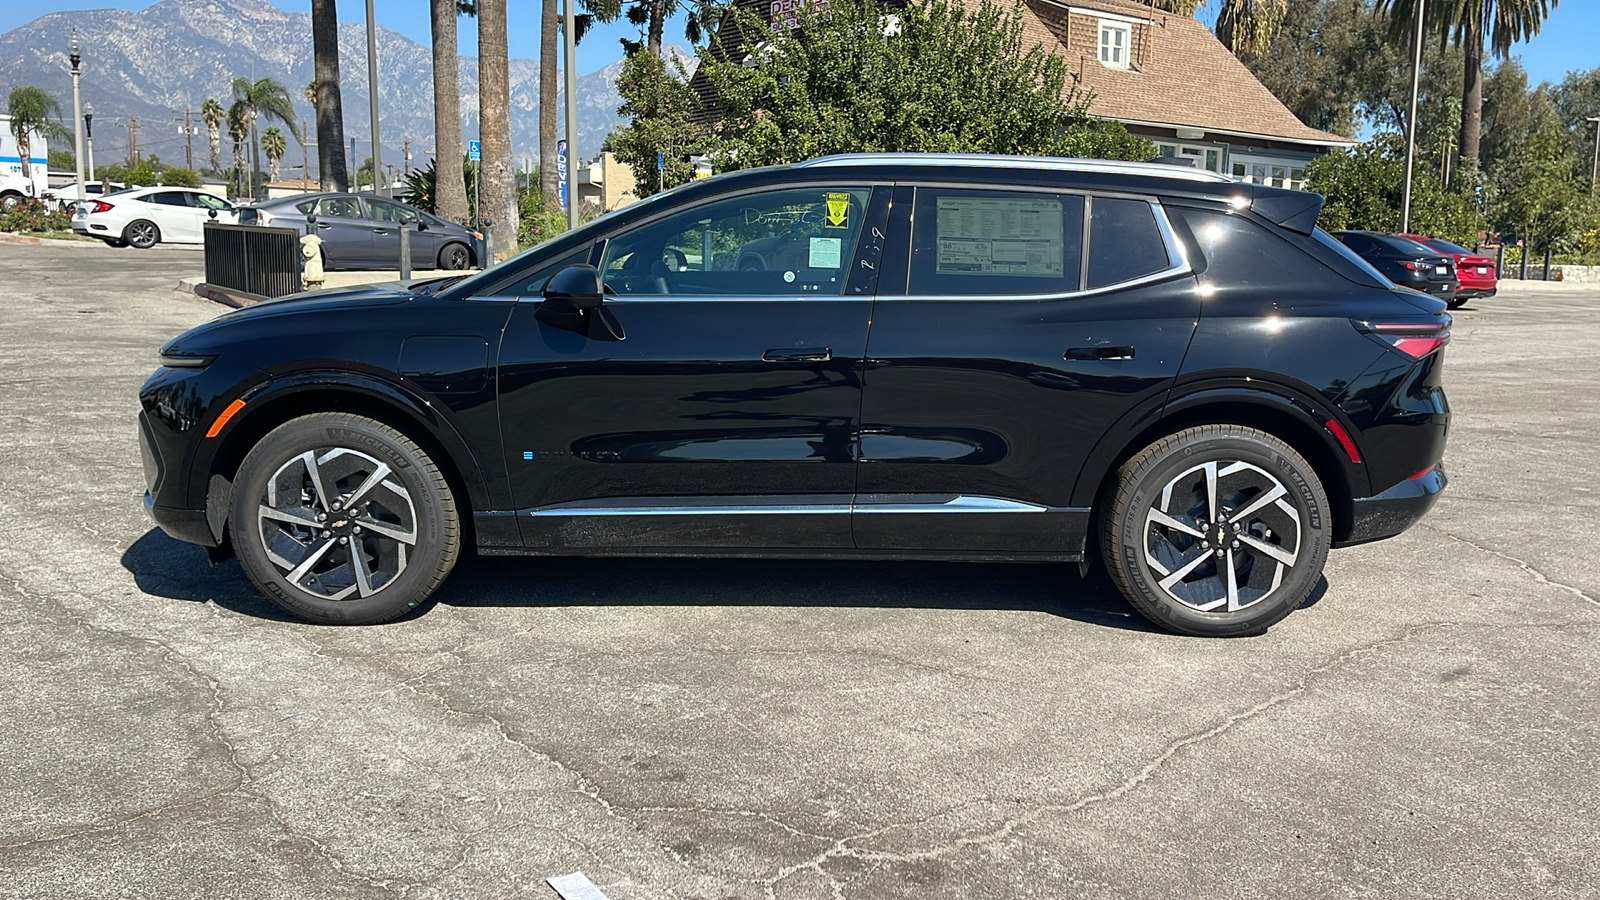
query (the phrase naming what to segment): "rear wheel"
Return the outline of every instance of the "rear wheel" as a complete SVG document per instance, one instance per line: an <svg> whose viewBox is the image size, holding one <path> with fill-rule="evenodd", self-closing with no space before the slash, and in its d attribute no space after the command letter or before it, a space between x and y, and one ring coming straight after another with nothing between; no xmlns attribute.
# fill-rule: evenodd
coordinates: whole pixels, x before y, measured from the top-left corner
<svg viewBox="0 0 1600 900"><path fill-rule="evenodd" d="M1459 297L1457 298L1453 298L1447 301L1448 307L1451 309L1455 309L1465 305L1468 301L1469 298Z"/></svg>
<svg viewBox="0 0 1600 900"><path fill-rule="evenodd" d="M139 219L129 223L123 230L123 239L128 244L138 249L149 249L160 241L160 233L158 227L148 220Z"/></svg>
<svg viewBox="0 0 1600 900"><path fill-rule="evenodd" d="M459 243L450 243L441 249L438 260L439 268L449 270L463 270L469 268L471 261L471 254L467 247Z"/></svg>
<svg viewBox="0 0 1600 900"><path fill-rule="evenodd" d="M6 192L0 195L0 210L9 211L13 210L22 204L25 198L22 194L14 192Z"/></svg>
<svg viewBox="0 0 1600 900"><path fill-rule="evenodd" d="M269 600L297 617L321 624L371 624L387 621L423 604L451 571L460 551L460 523L455 501L446 479L428 455L404 434L371 418L324 412L295 419L273 430L249 452L236 478L230 524L235 550L248 577Z"/></svg>
<svg viewBox="0 0 1600 900"><path fill-rule="evenodd" d="M1107 527L1101 532L1102 552L1113 580L1135 608L1159 626L1181 633L1205 636L1258 635L1300 606L1319 582L1330 543L1329 499L1311 466L1286 443L1262 431L1237 425L1209 425L1184 430L1148 446L1121 467L1110 490Z"/></svg>

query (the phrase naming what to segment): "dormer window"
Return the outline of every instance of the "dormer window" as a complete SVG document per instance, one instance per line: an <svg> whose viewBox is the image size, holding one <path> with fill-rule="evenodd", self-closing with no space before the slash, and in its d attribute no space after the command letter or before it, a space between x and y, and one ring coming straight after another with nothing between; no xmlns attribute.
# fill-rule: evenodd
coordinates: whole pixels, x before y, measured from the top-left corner
<svg viewBox="0 0 1600 900"><path fill-rule="evenodd" d="M1130 69L1130 47L1131 29L1128 24L1107 20L1100 20L1098 50L1100 63L1108 67L1122 69Z"/></svg>

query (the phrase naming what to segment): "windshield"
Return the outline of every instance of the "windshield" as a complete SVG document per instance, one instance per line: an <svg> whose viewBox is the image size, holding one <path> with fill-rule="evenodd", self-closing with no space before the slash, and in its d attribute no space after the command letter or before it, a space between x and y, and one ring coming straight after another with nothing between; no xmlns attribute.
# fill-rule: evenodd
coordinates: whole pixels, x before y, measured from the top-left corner
<svg viewBox="0 0 1600 900"><path fill-rule="evenodd" d="M1451 254L1466 255L1473 255L1474 252L1454 243L1440 239L1428 239L1422 243L1436 250Z"/></svg>

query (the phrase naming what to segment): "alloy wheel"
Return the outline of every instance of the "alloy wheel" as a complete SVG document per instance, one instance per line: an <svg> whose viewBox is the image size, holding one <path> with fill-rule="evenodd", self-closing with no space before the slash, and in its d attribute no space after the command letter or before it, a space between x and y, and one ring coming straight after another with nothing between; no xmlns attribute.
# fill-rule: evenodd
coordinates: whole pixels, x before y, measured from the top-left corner
<svg viewBox="0 0 1600 900"><path fill-rule="evenodd" d="M412 496L387 464L365 453L348 448L332 447L306 451L289 459L272 474L258 507L257 530L268 558L286 582L315 598L332 601L369 597L394 582L406 568L418 542L417 511Z"/></svg>
<svg viewBox="0 0 1600 900"><path fill-rule="evenodd" d="M129 225L125 240L137 247L147 247L157 243L157 233L154 224L142 221L138 221Z"/></svg>
<svg viewBox="0 0 1600 900"><path fill-rule="evenodd" d="M1276 477L1254 464L1233 460L1213 460L1189 468L1167 483L1145 517L1144 558L1158 577L1157 586L1173 600L1199 612L1237 612L1263 602L1277 591L1300 558L1302 534L1301 514L1293 503L1294 495Z"/></svg>

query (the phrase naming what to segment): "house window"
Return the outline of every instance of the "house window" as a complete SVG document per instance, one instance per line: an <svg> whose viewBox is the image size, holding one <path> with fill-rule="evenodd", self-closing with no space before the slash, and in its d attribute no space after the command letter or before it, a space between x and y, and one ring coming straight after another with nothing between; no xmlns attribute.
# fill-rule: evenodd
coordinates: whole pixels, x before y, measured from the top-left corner
<svg viewBox="0 0 1600 900"><path fill-rule="evenodd" d="M1161 142L1157 144L1160 155L1193 160L1196 168L1221 173L1221 148L1216 145L1191 145Z"/></svg>
<svg viewBox="0 0 1600 900"><path fill-rule="evenodd" d="M1306 178L1305 161L1253 156L1245 157L1235 152L1231 157L1231 175L1238 180L1249 183L1304 191Z"/></svg>
<svg viewBox="0 0 1600 900"><path fill-rule="evenodd" d="M1125 69L1130 68L1130 56L1131 30L1129 25L1102 19L1099 24L1099 41L1098 45L1099 61L1108 67Z"/></svg>

